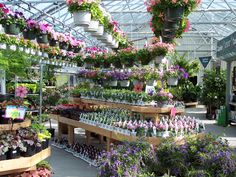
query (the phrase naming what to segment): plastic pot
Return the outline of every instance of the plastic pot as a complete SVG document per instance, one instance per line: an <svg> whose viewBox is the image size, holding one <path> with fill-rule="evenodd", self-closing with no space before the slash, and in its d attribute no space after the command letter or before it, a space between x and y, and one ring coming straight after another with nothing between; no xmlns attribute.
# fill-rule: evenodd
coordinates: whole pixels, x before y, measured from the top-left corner
<svg viewBox="0 0 236 177"><path fill-rule="evenodd" d="M153 86L155 81L153 78L152 80L148 80L146 81L146 85L151 86Z"/></svg>
<svg viewBox="0 0 236 177"><path fill-rule="evenodd" d="M48 44L49 40L48 42L48 35L46 34L39 34L37 37L37 42L40 44Z"/></svg>
<svg viewBox="0 0 236 177"><path fill-rule="evenodd" d="M13 23L13 24L6 25L5 23L4 28L4 30L6 34L14 35L18 35L21 31L20 32L20 28L18 24Z"/></svg>
<svg viewBox="0 0 236 177"><path fill-rule="evenodd" d="M74 13L73 12L73 16L75 25L82 26L89 26L91 19L91 13L88 11L79 11Z"/></svg>
<svg viewBox="0 0 236 177"><path fill-rule="evenodd" d="M172 77L167 79L167 84L170 86L176 86L178 83L178 78L176 77Z"/></svg>
<svg viewBox="0 0 236 177"><path fill-rule="evenodd" d="M42 141L42 150L43 150L49 147L49 139L44 140L46 141Z"/></svg>
<svg viewBox="0 0 236 177"><path fill-rule="evenodd" d="M81 51L81 47L74 47L73 50L74 53L79 53Z"/></svg>
<svg viewBox="0 0 236 177"><path fill-rule="evenodd" d="M184 11L184 7L180 6L176 6L178 7L171 7L167 8L165 16L165 20L179 21L180 20L183 18Z"/></svg>
<svg viewBox="0 0 236 177"><path fill-rule="evenodd" d="M34 31L26 30L28 31L23 31L23 35L24 39L33 40L37 39L36 38L36 33Z"/></svg>
<svg viewBox="0 0 236 177"><path fill-rule="evenodd" d="M6 152L7 159L15 159L20 157L20 153L18 148L16 149L9 149L7 153Z"/></svg>
<svg viewBox="0 0 236 177"><path fill-rule="evenodd" d="M68 50L68 43L64 42L59 42L59 48L64 50Z"/></svg>
<svg viewBox="0 0 236 177"><path fill-rule="evenodd" d="M51 39L49 39L49 45L53 47L58 46L59 45L57 40Z"/></svg>
<svg viewBox="0 0 236 177"><path fill-rule="evenodd" d="M22 152L21 155L24 157L29 157L33 156L36 152L36 148L35 145L30 146L29 144L26 145L27 149L26 152Z"/></svg>
<svg viewBox="0 0 236 177"><path fill-rule="evenodd" d="M164 24L164 29L168 29L175 30L175 31L179 29L179 22L173 21L165 21Z"/></svg>
<svg viewBox="0 0 236 177"><path fill-rule="evenodd" d="M119 81L121 87L129 87L130 83L130 81L128 80L122 80L124 81Z"/></svg>

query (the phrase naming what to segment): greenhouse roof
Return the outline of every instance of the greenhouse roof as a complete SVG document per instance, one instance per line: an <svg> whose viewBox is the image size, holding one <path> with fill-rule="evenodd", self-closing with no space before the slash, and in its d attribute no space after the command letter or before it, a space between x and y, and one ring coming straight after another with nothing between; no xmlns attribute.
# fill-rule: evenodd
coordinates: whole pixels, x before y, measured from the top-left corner
<svg viewBox="0 0 236 177"><path fill-rule="evenodd" d="M236 0L203 0L199 8L189 16L191 26L191 30L184 35L183 39L178 41L184 46L187 45L189 50L189 46L193 48L190 50L200 51L202 45L210 45L234 32L236 28ZM68 12L65 0L1 0L0 3L4 3L16 9L21 9L27 17L30 17L39 20L44 20L54 25L58 31L65 31L76 34L79 38L85 39L86 42L92 45L100 45L98 41L86 34L80 27L75 27L73 24L73 20L72 15ZM102 0L102 6L109 12L110 12L114 20L118 21L121 30L123 30L127 35L130 41L133 41L136 46L141 47L152 37L154 36L149 26L149 22L152 16L146 11L146 7L144 4L144 0ZM180 50L185 49L183 46ZM185 40L189 38L191 40Z"/></svg>

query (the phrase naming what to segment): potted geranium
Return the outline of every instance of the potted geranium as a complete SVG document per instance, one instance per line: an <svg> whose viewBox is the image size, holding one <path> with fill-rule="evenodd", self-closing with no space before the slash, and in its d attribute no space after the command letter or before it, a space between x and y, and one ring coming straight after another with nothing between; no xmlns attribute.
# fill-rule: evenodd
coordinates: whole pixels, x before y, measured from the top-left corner
<svg viewBox="0 0 236 177"><path fill-rule="evenodd" d="M66 0L66 2L68 6L68 11L74 14L73 15L75 25L82 26L88 26L90 24L91 20L91 12L90 12L93 5L97 4L100 1L96 0L89 0L91 1L83 0Z"/></svg>
<svg viewBox="0 0 236 177"><path fill-rule="evenodd" d="M3 26L6 34L17 35L24 29L25 25L25 18L21 12L14 12L9 9L8 8L4 6L0 6L2 15L0 22Z"/></svg>
<svg viewBox="0 0 236 177"><path fill-rule="evenodd" d="M52 28L49 24L40 22L39 25L39 26L37 34L37 42L40 44L47 44L48 42L48 34L52 29Z"/></svg>
<svg viewBox="0 0 236 177"><path fill-rule="evenodd" d="M52 31L49 31L48 35L49 45L53 47L58 47L59 44L58 39L59 33L54 31L55 30L50 30Z"/></svg>
<svg viewBox="0 0 236 177"><path fill-rule="evenodd" d="M23 31L23 35L25 39L32 40L34 40L36 38L37 30L39 27L38 28L38 24L35 20L29 19L27 20L26 21L26 25Z"/></svg>

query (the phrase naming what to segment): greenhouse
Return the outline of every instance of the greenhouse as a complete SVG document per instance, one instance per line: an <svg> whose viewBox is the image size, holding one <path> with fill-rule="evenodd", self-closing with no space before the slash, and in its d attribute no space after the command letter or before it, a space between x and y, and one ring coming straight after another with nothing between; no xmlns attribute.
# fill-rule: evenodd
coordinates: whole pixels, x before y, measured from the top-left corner
<svg viewBox="0 0 236 177"><path fill-rule="evenodd" d="M0 177L236 177L236 9L236 1L232 0L40 0L0 0Z"/></svg>

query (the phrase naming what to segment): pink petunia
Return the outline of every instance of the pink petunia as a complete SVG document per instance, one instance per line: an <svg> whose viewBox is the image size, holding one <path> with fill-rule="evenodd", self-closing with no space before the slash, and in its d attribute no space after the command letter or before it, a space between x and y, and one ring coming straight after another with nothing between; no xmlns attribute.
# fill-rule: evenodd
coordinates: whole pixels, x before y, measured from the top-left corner
<svg viewBox="0 0 236 177"><path fill-rule="evenodd" d="M20 86L16 88L16 96L22 98L24 98L27 94L28 93L27 88L23 86Z"/></svg>

